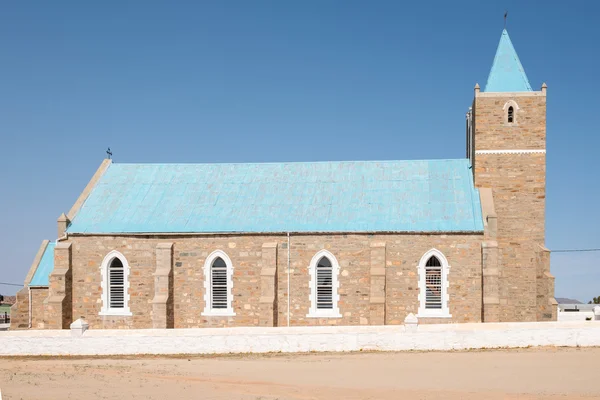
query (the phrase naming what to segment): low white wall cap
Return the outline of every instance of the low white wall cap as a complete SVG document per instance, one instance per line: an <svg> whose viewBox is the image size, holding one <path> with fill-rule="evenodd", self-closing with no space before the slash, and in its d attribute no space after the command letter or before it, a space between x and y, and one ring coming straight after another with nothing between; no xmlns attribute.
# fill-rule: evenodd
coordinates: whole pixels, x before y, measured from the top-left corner
<svg viewBox="0 0 600 400"><path fill-rule="evenodd" d="M70 324L70 327L72 336L82 336L84 332L88 329L89 329L89 323L87 323L83 317L82 317Z"/></svg>
<svg viewBox="0 0 600 400"><path fill-rule="evenodd" d="M417 316L410 312L404 320L404 324L418 324L418 320Z"/></svg>

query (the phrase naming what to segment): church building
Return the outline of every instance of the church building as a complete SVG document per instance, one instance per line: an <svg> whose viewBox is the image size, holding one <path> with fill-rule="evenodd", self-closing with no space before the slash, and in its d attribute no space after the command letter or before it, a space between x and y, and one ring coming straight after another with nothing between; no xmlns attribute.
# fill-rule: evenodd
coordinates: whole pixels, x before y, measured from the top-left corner
<svg viewBox="0 0 600 400"><path fill-rule="evenodd" d="M56 240L42 242L12 311L11 329L63 329L82 316L92 329L135 328L181 328L263 326L371 325L402 324L407 314L414 313L421 323L452 323L557 320L553 277L550 273L550 252L545 246L546 116L546 84L533 91L508 34L503 30L485 89L475 86L473 102L466 115L466 158L433 160L202 164L120 164L108 159L102 163L68 213L60 215Z"/></svg>

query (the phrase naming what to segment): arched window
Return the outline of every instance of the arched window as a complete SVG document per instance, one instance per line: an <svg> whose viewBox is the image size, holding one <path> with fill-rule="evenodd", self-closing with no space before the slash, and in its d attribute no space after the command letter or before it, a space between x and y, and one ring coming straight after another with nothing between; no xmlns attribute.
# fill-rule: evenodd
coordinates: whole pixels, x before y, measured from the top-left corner
<svg viewBox="0 0 600 400"><path fill-rule="evenodd" d="M505 103L503 107L504 115L504 123L507 124L517 124L517 117L518 117L517 113L520 109L517 103L513 100L510 100Z"/></svg>
<svg viewBox="0 0 600 400"><path fill-rule="evenodd" d="M339 299L338 292L338 282L339 266L335 257L329 251L322 250L313 257L309 266L310 284L310 297L311 303L309 312L307 317L341 317L337 303Z"/></svg>
<svg viewBox="0 0 600 400"><path fill-rule="evenodd" d="M124 267L122 263L118 258L114 258L110 263L108 268L109 270L108 278L109 280L108 284L109 290L109 307L112 309L123 309L125 304L124 300L125 296Z"/></svg>
<svg viewBox="0 0 600 400"><path fill-rule="evenodd" d="M329 310L333 309L333 297L332 266L331 261L324 255L317 264L316 269L316 308L320 310Z"/></svg>
<svg viewBox="0 0 600 400"><path fill-rule="evenodd" d="M216 250L208 256L205 262L204 269L205 280L204 282L205 294L204 298L205 302L205 307L202 315L211 316L235 316L232 305L233 298L232 293L233 281L232 283L233 267L231 261L227 255L222 250Z"/></svg>
<svg viewBox="0 0 600 400"><path fill-rule="evenodd" d="M129 306L129 266L125 257L120 253L116 251L111 251L104 259L101 265L101 269L102 305L100 315L107 315L128 316L132 315Z"/></svg>
<svg viewBox="0 0 600 400"><path fill-rule="evenodd" d="M423 255L418 266L419 274L419 306L418 317L451 317L448 305L449 298L448 293L448 274L450 266L442 253L434 248Z"/></svg>
<svg viewBox="0 0 600 400"><path fill-rule="evenodd" d="M218 257L213 261L211 268L211 309L227 309L228 305L227 292L228 292L227 277L227 267L225 262L222 258Z"/></svg>
<svg viewBox="0 0 600 400"><path fill-rule="evenodd" d="M426 263L425 270L426 289L425 304L426 309L442 309L442 270L440 260L433 254Z"/></svg>

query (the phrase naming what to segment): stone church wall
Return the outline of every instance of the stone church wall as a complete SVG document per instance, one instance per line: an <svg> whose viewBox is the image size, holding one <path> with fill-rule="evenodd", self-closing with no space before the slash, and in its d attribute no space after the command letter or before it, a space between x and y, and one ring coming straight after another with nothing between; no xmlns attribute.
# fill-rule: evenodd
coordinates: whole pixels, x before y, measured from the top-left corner
<svg viewBox="0 0 600 400"><path fill-rule="evenodd" d="M545 235L546 137L546 91L543 87L540 92L506 93L480 93L476 90L474 105L475 145L474 177L475 187L492 189L497 218L497 231L499 278L500 283L499 300L500 308L499 321L520 321L557 320L552 310L553 304L554 279L549 270L549 261L538 255L540 247L544 245ZM508 123L506 112L510 105L514 108L514 123Z"/></svg>
<svg viewBox="0 0 600 400"><path fill-rule="evenodd" d="M49 292L49 288L31 288L32 308L32 314L31 325L32 329L43 329L46 327L45 320L44 303L48 297Z"/></svg>
<svg viewBox="0 0 600 400"><path fill-rule="evenodd" d="M92 328L153 328L153 301L155 290L156 249L159 244L172 243L173 283L172 298L173 328L287 325L287 285L288 240L285 235L264 236L260 235L229 236L225 235L187 236L77 236L69 238L72 250L73 318L84 316ZM401 324L408 313L418 313L418 263L423 254L432 248L440 250L449 261L449 307L453 318L435 319L421 319L422 323L481 322L481 247L482 235L451 234L447 235L417 234L370 235L366 234L306 235L292 234L290 238L290 326L328 325L364 325ZM336 257L340 265L339 280L339 306L341 318L307 318L310 305L309 265L312 258L320 249L326 249ZM233 308L236 314L232 317L215 317L201 316L204 309L204 262L207 256L217 249L224 251L231 259L233 266ZM102 295L100 266L105 256L112 250L117 250L125 256L130 267L129 286L131 317L98 316L102 306ZM265 308L263 303L265 282L272 278L265 274L271 263L276 263L276 280L270 290L274 290L274 308ZM378 304L370 292L378 284L378 297L383 294L384 304ZM276 257L272 261L264 257L269 245L276 246L272 250ZM378 251L379 257L371 257Z"/></svg>
<svg viewBox="0 0 600 400"><path fill-rule="evenodd" d="M31 329L41 329L45 328L44 320L45 318L44 303L48 297L49 292L48 288L38 287L25 287L18 292L17 293L17 300L11 308L11 330L28 329L29 327L29 306L30 308L29 296L31 296Z"/></svg>

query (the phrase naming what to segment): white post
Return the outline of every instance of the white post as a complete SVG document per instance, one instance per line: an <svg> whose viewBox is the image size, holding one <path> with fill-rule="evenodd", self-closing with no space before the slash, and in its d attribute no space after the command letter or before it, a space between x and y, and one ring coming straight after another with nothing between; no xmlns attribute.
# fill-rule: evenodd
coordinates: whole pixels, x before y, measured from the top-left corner
<svg viewBox="0 0 600 400"><path fill-rule="evenodd" d="M75 321L70 325L71 335L73 337L81 337L85 331L89 328L89 324L87 323L83 317L81 317Z"/></svg>
<svg viewBox="0 0 600 400"><path fill-rule="evenodd" d="M418 319L413 313L409 313L411 314L408 314L404 321L405 329L406 332L416 332L418 327Z"/></svg>

